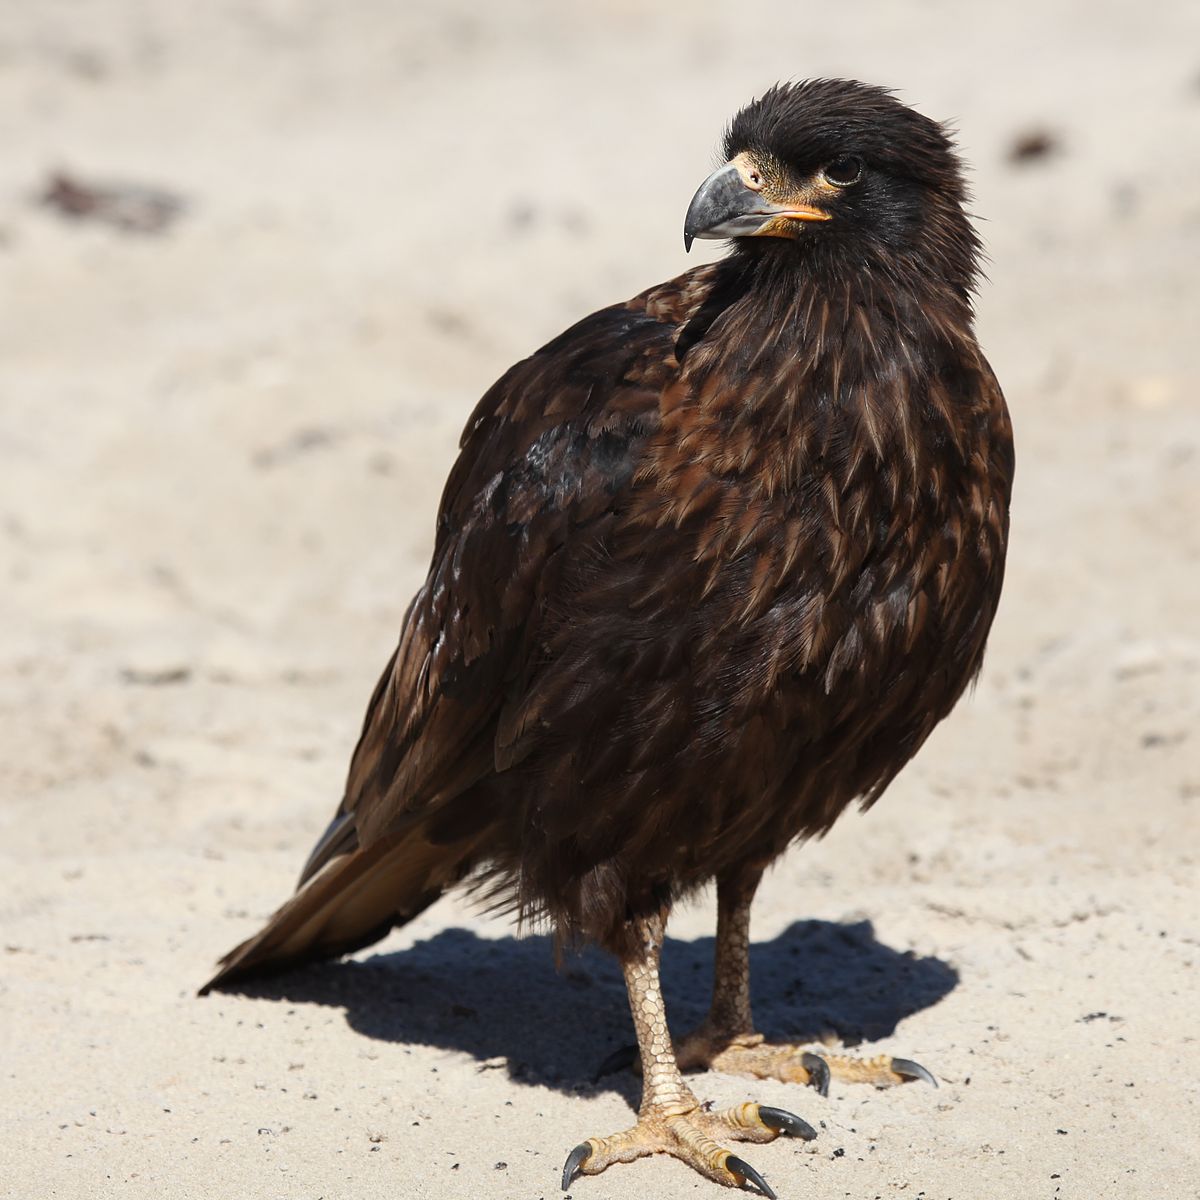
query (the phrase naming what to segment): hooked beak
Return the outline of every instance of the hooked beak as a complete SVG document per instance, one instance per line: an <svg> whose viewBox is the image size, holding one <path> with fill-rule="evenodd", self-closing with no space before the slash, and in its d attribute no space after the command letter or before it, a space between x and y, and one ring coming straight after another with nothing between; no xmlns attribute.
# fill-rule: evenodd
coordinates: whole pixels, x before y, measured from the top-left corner
<svg viewBox="0 0 1200 1200"><path fill-rule="evenodd" d="M735 159L715 171L699 188L692 200L685 218L684 233L685 251L689 251L695 238L714 239L749 236L792 236L790 222L828 221L832 217L825 211L799 203L776 203L765 198L760 191L748 185L742 173L742 165Z"/></svg>

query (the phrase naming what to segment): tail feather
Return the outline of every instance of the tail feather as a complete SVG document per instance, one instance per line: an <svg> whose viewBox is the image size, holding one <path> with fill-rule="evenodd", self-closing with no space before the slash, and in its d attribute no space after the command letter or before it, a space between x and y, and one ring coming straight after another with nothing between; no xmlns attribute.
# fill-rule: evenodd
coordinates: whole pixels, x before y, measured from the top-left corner
<svg viewBox="0 0 1200 1200"><path fill-rule="evenodd" d="M432 844L420 831L410 830L334 858L275 913L263 929L221 959L219 972L200 990L200 995L240 980L313 961L344 955L379 940L393 927L407 923L440 897L446 888L461 879L470 867L471 848L460 843L453 846Z"/></svg>

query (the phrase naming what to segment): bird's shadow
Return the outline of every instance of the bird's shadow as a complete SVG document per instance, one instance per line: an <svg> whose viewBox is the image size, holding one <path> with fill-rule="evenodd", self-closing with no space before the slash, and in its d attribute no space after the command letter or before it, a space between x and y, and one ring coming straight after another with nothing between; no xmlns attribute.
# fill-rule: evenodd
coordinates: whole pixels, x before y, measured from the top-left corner
<svg viewBox="0 0 1200 1200"><path fill-rule="evenodd" d="M591 949L567 958L558 970L549 937L483 938L464 928L448 928L406 949L357 961L318 964L236 988L244 994L344 1008L350 1027L370 1038L464 1052L522 1082L575 1092L599 1086L621 1092L636 1105L637 1084L626 1073L594 1080L595 1069L609 1053L633 1039L621 973L612 957ZM877 941L871 921L847 923L797 920L773 940L751 946L754 1009L759 1029L771 1039L806 1042L833 1035L846 1044L888 1037L904 1017L937 1003L957 985L958 973L943 960L897 951ZM706 1011L711 987L713 938L668 940L664 948L662 978L673 1030L679 1034L698 1022Z"/></svg>

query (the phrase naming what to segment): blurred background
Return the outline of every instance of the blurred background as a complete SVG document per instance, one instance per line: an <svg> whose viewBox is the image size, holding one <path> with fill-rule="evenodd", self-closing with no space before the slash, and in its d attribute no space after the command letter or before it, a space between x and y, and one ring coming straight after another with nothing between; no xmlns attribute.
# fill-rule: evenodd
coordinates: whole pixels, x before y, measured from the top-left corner
<svg viewBox="0 0 1200 1200"><path fill-rule="evenodd" d="M771 1159L777 1186L875 1195L922 1183L935 1195L1141 1196L1198 1193L1196 1073L1177 1079L1178 1056L1197 1057L1194 982L1200 693L1200 6L1188 3L689 3L407 2L0 0L0 850L3 877L5 1071L17 1102L0 1160L12 1196L152 1193L313 1196L396 1184L401 1195L550 1195L567 1148L628 1118L621 1096L582 1084L568 1024L527 1087L510 1067L480 1078L478 1056L452 1037L457 958L429 959L415 1025L381 1022L392 1048L323 1007L191 997L212 963L280 900L337 798L363 708L427 562L437 498L469 410L497 374L579 317L718 254L719 246L682 253L682 216L736 108L777 80L840 74L895 87L906 102L956 126L990 260L978 307L980 339L1009 397L1019 444L1008 588L981 685L869 818L848 817L828 841L788 858L764 894L764 939L801 917L872 919L888 945L944 959L962 980L948 998L902 1025L907 1051L969 1080L955 1053L991 1055L990 1097L870 1102L871 1129L900 1131L878 1154ZM687 1172L658 1161L577 1185L577 1195L695 1194ZM597 964L592 1057L627 1037L621 992ZM392 946L413 945L451 924L496 939L509 931L442 904ZM463 1147L440 1114L451 1101L488 1128ZM712 916L702 907L676 924L679 938L704 936ZM423 1081L388 1090L405 1062ZM430 1166L421 1182L403 1174L415 1154ZM344 1101L367 1085L370 1117ZM290 1094L276 1079L303 1059Z"/></svg>

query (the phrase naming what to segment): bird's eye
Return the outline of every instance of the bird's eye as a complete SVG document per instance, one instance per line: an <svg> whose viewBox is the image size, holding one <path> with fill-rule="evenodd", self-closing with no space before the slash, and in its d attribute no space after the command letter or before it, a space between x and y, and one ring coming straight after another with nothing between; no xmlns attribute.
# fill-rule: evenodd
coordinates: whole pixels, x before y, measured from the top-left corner
<svg viewBox="0 0 1200 1200"><path fill-rule="evenodd" d="M827 182L837 187L849 187L860 180L863 170L863 164L861 159L851 156L847 156L833 160L823 168L822 175Z"/></svg>

